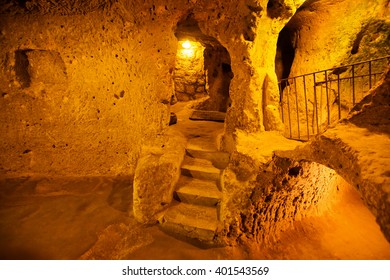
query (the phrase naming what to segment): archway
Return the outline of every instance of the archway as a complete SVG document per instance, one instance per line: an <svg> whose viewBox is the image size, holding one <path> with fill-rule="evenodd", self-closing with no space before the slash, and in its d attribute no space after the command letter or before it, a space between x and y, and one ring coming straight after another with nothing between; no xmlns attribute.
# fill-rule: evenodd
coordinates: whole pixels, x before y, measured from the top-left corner
<svg viewBox="0 0 390 280"><path fill-rule="evenodd" d="M214 38L203 34L194 18L192 13L182 20L178 22L175 35L178 39L178 47L174 77L175 89L175 98L179 101L185 101L199 99L203 98L198 105L198 109L204 110L226 112L230 102L229 95L230 82L233 77L230 62L230 56L227 50Z"/></svg>

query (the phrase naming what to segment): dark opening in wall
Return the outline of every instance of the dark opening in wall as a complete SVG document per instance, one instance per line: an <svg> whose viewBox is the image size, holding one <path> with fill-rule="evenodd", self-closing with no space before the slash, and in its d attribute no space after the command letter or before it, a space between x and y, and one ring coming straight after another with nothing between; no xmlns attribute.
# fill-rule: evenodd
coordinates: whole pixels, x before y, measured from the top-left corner
<svg viewBox="0 0 390 280"><path fill-rule="evenodd" d="M293 43L292 32L286 27L280 32L277 44L277 54L275 60L275 70L279 81L280 80L288 78L294 60L295 54L295 49ZM282 89L287 85L285 83L281 83Z"/></svg>
<svg viewBox="0 0 390 280"><path fill-rule="evenodd" d="M67 73L65 64L59 52L49 50L23 49L15 51L15 70L16 78L19 82L22 88L26 88L38 83L49 84L59 84L67 82Z"/></svg>
<svg viewBox="0 0 390 280"><path fill-rule="evenodd" d="M19 6L23 8L27 7L26 6L26 2L28 2L28 0L19 0L17 1Z"/></svg>
<svg viewBox="0 0 390 280"><path fill-rule="evenodd" d="M222 112L226 112L230 105L229 92L230 84L231 80L234 76L232 71L231 66L230 56L227 50L223 46L218 43L213 45L207 45L205 51L204 55L205 59L205 68L208 74L208 87L210 98L207 102L207 109Z"/></svg>
<svg viewBox="0 0 390 280"><path fill-rule="evenodd" d="M222 71L225 73L230 73L232 72L231 67L231 65L230 64L222 63Z"/></svg>
<svg viewBox="0 0 390 280"><path fill-rule="evenodd" d="M269 17L273 19L276 18L287 18L291 16L292 14L291 7L287 6L284 2L284 0L269 0L267 4L267 13Z"/></svg>
<svg viewBox="0 0 390 280"><path fill-rule="evenodd" d="M352 51L351 49L351 54L355 54L358 53L360 44L363 38L365 31L363 28L357 35L357 36L353 44Z"/></svg>
<svg viewBox="0 0 390 280"><path fill-rule="evenodd" d="M27 52L31 50L17 50L15 53L15 69L16 77L19 82L23 88L29 87L31 82L31 80L30 76L28 72L29 62L27 55Z"/></svg>

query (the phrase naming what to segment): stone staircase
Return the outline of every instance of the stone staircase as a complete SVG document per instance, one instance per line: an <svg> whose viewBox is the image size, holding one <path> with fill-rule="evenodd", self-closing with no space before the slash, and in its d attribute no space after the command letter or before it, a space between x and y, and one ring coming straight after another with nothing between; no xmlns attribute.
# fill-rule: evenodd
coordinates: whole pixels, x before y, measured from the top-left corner
<svg viewBox="0 0 390 280"><path fill-rule="evenodd" d="M227 166L229 159L229 154L217 150L216 145L212 145L210 140L206 135L200 136L197 135L188 141L185 157L181 167L181 175L176 187L174 194L174 201L163 217L160 220L160 225L163 231L168 233L178 238L194 243L199 246L216 246L220 245L215 238L217 232L220 227L219 212L220 202L222 198L222 194L220 190L220 177L223 169Z"/></svg>

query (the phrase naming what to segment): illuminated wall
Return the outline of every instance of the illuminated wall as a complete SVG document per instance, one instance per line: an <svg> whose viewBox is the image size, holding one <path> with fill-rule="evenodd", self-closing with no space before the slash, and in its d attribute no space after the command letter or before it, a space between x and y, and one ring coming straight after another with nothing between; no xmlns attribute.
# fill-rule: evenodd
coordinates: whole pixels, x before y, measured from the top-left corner
<svg viewBox="0 0 390 280"><path fill-rule="evenodd" d="M155 135L162 132L169 122L169 105L173 84L169 68L174 67L175 59L176 40L164 15L159 13L157 22L136 12L124 21L124 10L119 8L97 7L92 11L88 10L81 1L61 7L64 1L49 3L36 1L27 7L5 5L13 11L2 10L0 18L1 35L0 64L0 121L0 172L11 174L97 175L114 174L133 174L142 145L155 141ZM151 31L147 33L143 28L146 24Z"/></svg>
<svg viewBox="0 0 390 280"><path fill-rule="evenodd" d="M175 93L177 101L185 101L192 100L207 96L207 74L204 69L204 51L205 47L199 42L185 40L187 41L178 41L178 49L176 57L176 62L174 76Z"/></svg>

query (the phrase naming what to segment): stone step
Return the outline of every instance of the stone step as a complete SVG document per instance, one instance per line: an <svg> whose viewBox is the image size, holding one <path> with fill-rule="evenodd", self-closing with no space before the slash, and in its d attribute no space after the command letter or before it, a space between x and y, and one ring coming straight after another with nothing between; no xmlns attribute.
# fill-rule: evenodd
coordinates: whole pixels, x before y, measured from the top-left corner
<svg viewBox="0 0 390 280"><path fill-rule="evenodd" d="M216 182L196 179L184 176L181 176L177 185L177 189L175 192L178 199L182 202L190 204L208 206L212 207L217 205L221 200L221 193L218 188Z"/></svg>
<svg viewBox="0 0 390 280"><path fill-rule="evenodd" d="M187 145L186 152L186 154L194 158L197 158L206 159L212 162L213 166L219 169L225 169L227 166L229 161L230 155L229 153L219 151L215 150L210 150L196 149L196 148L189 145Z"/></svg>
<svg viewBox="0 0 390 280"><path fill-rule="evenodd" d="M209 207L196 205L192 205L184 203L178 203L178 204L171 206L160 221L161 226L163 230L173 235L195 239L202 241L209 242L213 240L218 226L217 211L215 207Z"/></svg>
<svg viewBox="0 0 390 280"><path fill-rule="evenodd" d="M213 166L212 162L208 160L204 159L194 158L187 155L184 158L184 159L183 163L181 167L181 171L182 175L199 179L217 181L219 181L220 175L221 170Z"/></svg>
<svg viewBox="0 0 390 280"><path fill-rule="evenodd" d="M194 150L199 150L213 152L218 150L217 136L209 135L205 136L201 135L202 136L197 137L198 134L194 134L195 137L191 138L189 138L187 144L187 148Z"/></svg>
<svg viewBox="0 0 390 280"><path fill-rule="evenodd" d="M224 122L226 114L227 113L216 111L212 111L198 110L194 110L192 114L189 118L191 120L200 120L211 121Z"/></svg>

